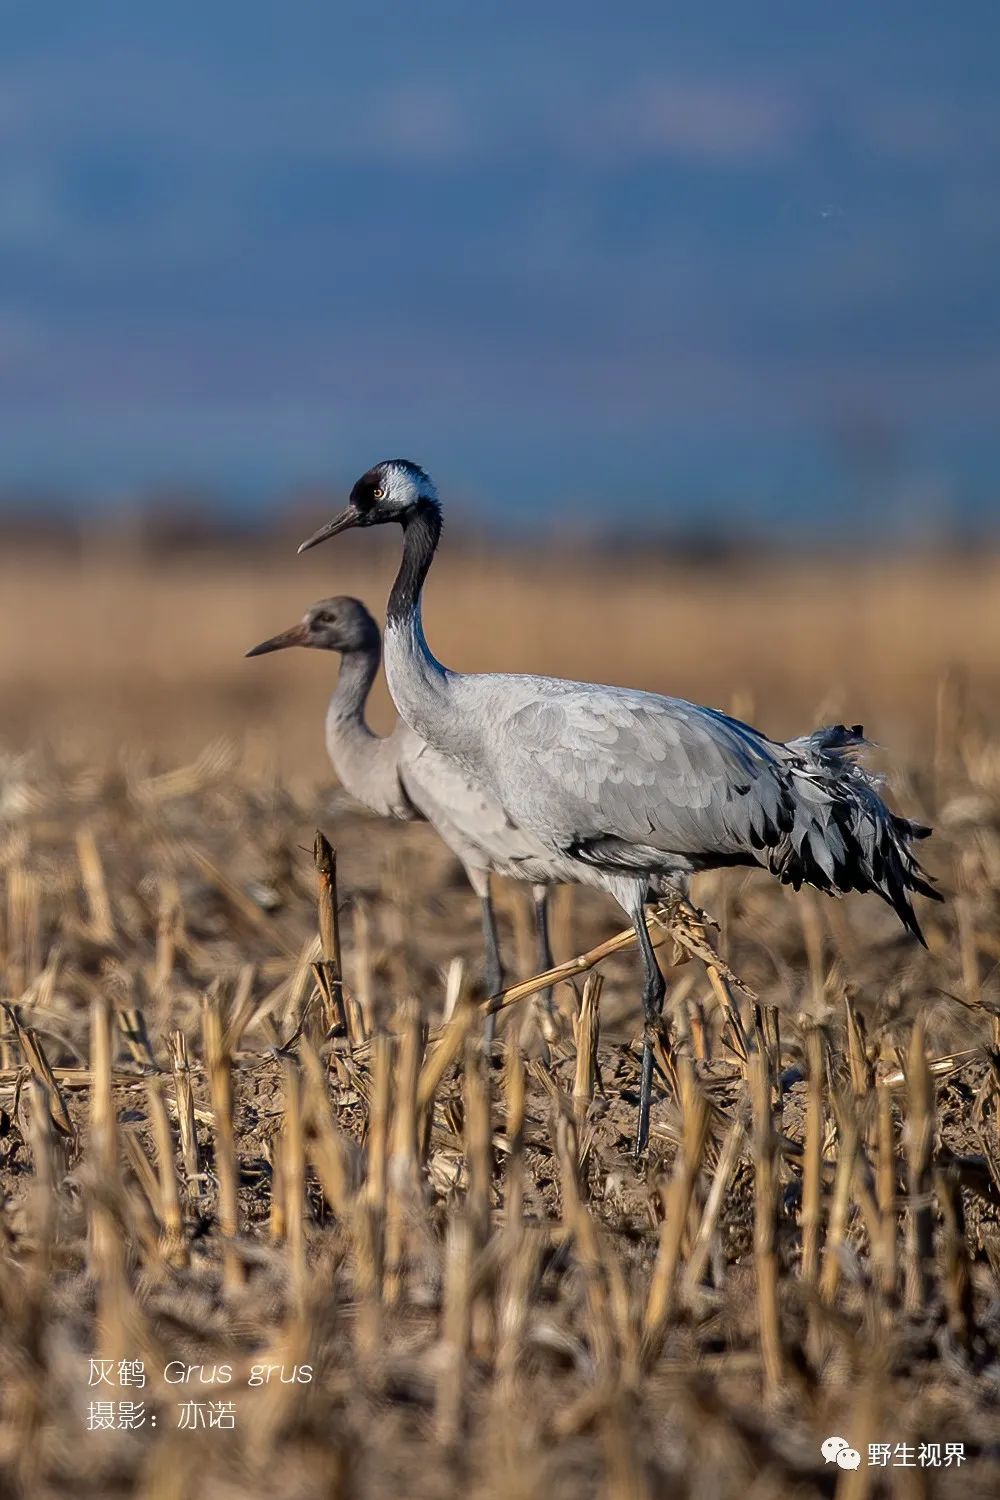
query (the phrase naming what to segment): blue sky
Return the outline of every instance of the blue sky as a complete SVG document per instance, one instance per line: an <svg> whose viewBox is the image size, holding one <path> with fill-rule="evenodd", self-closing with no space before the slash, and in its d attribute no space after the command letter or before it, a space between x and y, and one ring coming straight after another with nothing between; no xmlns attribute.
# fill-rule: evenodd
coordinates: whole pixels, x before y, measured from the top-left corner
<svg viewBox="0 0 1000 1500"><path fill-rule="evenodd" d="M261 506L301 484L347 480L377 457L406 452L489 522L628 515L652 526L932 531L955 518L986 520L1000 511L1000 124L997 10L984 4L675 4L263 4L95 4L0 8L0 489L62 492L88 506L168 484L200 485L229 505Z"/></svg>

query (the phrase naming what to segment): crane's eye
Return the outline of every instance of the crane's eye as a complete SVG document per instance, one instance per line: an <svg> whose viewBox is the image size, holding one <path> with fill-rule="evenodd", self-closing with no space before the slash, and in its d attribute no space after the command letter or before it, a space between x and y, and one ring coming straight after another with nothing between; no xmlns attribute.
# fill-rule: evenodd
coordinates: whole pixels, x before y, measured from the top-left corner
<svg viewBox="0 0 1000 1500"><path fill-rule="evenodd" d="M373 491L373 495L376 500L379 500L385 497L385 490L381 487L376 487Z"/></svg>

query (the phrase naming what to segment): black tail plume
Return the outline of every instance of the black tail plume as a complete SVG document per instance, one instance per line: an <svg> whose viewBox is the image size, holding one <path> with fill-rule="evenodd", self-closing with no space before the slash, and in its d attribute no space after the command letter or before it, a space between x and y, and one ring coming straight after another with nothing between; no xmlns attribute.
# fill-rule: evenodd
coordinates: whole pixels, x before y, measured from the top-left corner
<svg viewBox="0 0 1000 1500"><path fill-rule="evenodd" d="M782 881L797 888L805 883L833 895L855 890L875 892L894 909L905 928L927 946L911 900L917 894L936 901L943 900L911 849L912 842L929 836L930 828L890 812L879 792L877 779L857 764L855 756L867 743L861 726L832 725L788 744L795 815L790 833L769 854L769 865Z"/></svg>

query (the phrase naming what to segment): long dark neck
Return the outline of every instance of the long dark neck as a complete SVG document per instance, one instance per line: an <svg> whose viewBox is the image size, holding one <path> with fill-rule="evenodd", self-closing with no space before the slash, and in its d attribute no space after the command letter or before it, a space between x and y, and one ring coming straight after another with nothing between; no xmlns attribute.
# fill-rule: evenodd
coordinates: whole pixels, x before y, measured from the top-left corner
<svg viewBox="0 0 1000 1500"><path fill-rule="evenodd" d="M447 752L449 739L456 727L451 697L456 678L433 655L424 636L421 615L421 591L441 534L441 514L436 502L421 500L403 523L403 558L388 601L385 637L385 666L390 693L403 720L434 747Z"/></svg>
<svg viewBox="0 0 1000 1500"><path fill-rule="evenodd" d="M404 540L401 564L389 597L387 609L387 624L398 624L415 615L419 621L421 591L440 538L442 523L440 509L433 501L421 499L403 523Z"/></svg>

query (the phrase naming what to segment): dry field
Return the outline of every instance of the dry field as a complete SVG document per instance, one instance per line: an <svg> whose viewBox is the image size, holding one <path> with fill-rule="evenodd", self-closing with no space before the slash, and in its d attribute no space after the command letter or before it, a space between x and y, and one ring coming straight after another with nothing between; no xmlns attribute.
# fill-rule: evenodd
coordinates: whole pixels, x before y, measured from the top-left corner
<svg viewBox="0 0 1000 1500"><path fill-rule="evenodd" d="M946 559L747 560L743 565L692 566L663 557L598 558L554 542L537 556L457 547L449 532L427 588L426 631L443 660L461 670L539 671L648 688L723 707L736 703L770 732L785 737L834 716L863 721L878 741L918 760L932 753L938 685L949 674L977 718L1000 730L1000 555ZM169 557L158 567L112 540L90 541L80 559L8 552L0 558L0 733L5 744L54 744L63 754L101 759L124 741L168 764L193 757L214 737L250 738L276 755L283 770L322 769L322 712L335 663L297 651L263 662L241 660L246 648L298 618L310 602L337 593L358 595L380 619L397 560L398 539L378 533L354 536L296 559L294 542L318 519L314 514L282 547ZM380 684L373 696L375 728L391 724L391 712Z"/></svg>
<svg viewBox="0 0 1000 1500"><path fill-rule="evenodd" d="M750 712L771 732L790 735L835 716L862 720L883 745L900 805L937 826L926 857L948 899L922 912L929 948L920 951L873 900L833 903L785 892L763 875L706 876L695 894L720 927L662 939L670 969L649 1158L638 1171L629 1158L640 1058L633 954L621 951L558 985L559 1035L542 1037L529 999L504 1008L494 1063L481 1058L478 914L452 860L427 829L369 819L332 790L321 749L322 706L337 665L303 652L244 663L240 653L327 592L383 600L393 556L347 542L333 555L143 559L95 545L80 559L7 555L0 564L0 997L7 1003L0 1046L0 1493L14 1497L301 1500L330 1496L769 1497L994 1496L1000 1492L1000 567L998 560L682 568L665 562L445 554L432 582L426 630L442 657L458 666L534 668L655 687ZM596 893L561 892L553 945L563 960L610 939L621 922ZM511 969L530 975L532 942L525 894L508 890L500 906ZM862 1455L855 1471L824 1462L819 1445L836 1433ZM317 827L337 850L335 880L313 862ZM890 1445L888 1466L869 1464L870 1444ZM964 1464L943 1465L947 1444L964 1444Z"/></svg>

